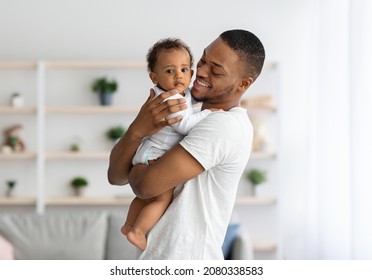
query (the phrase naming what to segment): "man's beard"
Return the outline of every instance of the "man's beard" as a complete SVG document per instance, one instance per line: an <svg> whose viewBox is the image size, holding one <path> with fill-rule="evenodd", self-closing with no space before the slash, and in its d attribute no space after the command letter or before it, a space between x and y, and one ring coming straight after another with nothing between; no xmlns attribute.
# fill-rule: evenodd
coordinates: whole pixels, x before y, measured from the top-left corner
<svg viewBox="0 0 372 280"><path fill-rule="evenodd" d="M234 87L235 86L231 85L223 90L222 94L221 94L214 99L213 101L207 96L206 96L202 98L197 98L192 94L192 90L191 88L191 93L194 100L198 102L208 102L212 104L215 103L220 103L217 101L219 101L225 97L230 95Z"/></svg>

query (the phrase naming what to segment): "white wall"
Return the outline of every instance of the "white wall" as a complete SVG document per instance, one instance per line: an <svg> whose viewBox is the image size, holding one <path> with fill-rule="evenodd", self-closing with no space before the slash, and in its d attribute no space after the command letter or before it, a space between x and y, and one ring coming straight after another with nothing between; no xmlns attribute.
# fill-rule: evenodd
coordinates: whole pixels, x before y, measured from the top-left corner
<svg viewBox="0 0 372 280"><path fill-rule="evenodd" d="M266 48L267 61L278 61L281 72L281 98L280 105L281 123L280 152L282 165L281 170L281 198L283 202L283 257L289 259L304 258L304 234L305 196L308 180L306 171L308 156L306 152L308 140L306 119L309 88L311 77L307 65L313 57L316 47L313 43L316 33L317 1L305 0L301 1L291 0L236 0L224 1L206 0L191 0L180 3L176 1L163 1L83 0L47 1L49 0L9 1L0 0L0 60L55 59L118 59L143 60L148 49L159 38L173 36L181 38L190 45L197 61L205 47L224 30L234 28L248 29L260 37Z"/></svg>

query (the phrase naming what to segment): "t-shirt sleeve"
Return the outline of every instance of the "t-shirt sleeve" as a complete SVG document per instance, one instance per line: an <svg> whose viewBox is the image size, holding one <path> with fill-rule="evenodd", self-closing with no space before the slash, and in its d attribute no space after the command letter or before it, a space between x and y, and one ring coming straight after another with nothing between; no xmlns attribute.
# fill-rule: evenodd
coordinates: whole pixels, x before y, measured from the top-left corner
<svg viewBox="0 0 372 280"><path fill-rule="evenodd" d="M183 116L182 120L176 123L171 125L171 127L179 133L183 135L187 135L194 126L199 122L209 115L211 111L207 109L206 110L200 111L192 114L188 114L184 116Z"/></svg>
<svg viewBox="0 0 372 280"><path fill-rule="evenodd" d="M198 123L180 143L180 145L198 161L202 165L205 170L207 170L217 165L222 162L226 162L226 158L236 156L237 148L236 142L241 132L234 123L228 113L224 112L215 112L215 113L208 115L205 119Z"/></svg>

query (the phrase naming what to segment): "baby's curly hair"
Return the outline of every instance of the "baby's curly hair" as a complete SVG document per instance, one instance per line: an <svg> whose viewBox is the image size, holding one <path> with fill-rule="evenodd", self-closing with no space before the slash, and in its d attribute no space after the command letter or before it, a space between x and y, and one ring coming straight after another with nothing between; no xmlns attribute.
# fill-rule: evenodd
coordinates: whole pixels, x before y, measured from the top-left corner
<svg viewBox="0 0 372 280"><path fill-rule="evenodd" d="M165 49L169 50L170 49L184 49L189 53L190 59L190 66L192 69L193 65L193 56L189 47L181 40L177 38L166 38L158 41L150 48L148 52L146 57L147 59L147 68L149 72L152 72L157 61L158 55L160 51L160 50Z"/></svg>

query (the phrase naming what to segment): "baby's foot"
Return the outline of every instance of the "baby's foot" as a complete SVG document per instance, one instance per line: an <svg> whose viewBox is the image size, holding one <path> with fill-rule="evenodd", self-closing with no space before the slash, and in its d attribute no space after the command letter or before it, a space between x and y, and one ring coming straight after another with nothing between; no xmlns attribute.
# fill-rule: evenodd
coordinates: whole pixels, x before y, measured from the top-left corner
<svg viewBox="0 0 372 280"><path fill-rule="evenodd" d="M130 231L131 231L133 227L132 226L128 224L124 224L121 228L122 235L123 233L126 237L127 235Z"/></svg>
<svg viewBox="0 0 372 280"><path fill-rule="evenodd" d="M127 233L127 238L129 242L130 242L137 247L142 250L145 250L147 245L147 240L145 235L141 232L135 230L131 230L131 231Z"/></svg>

